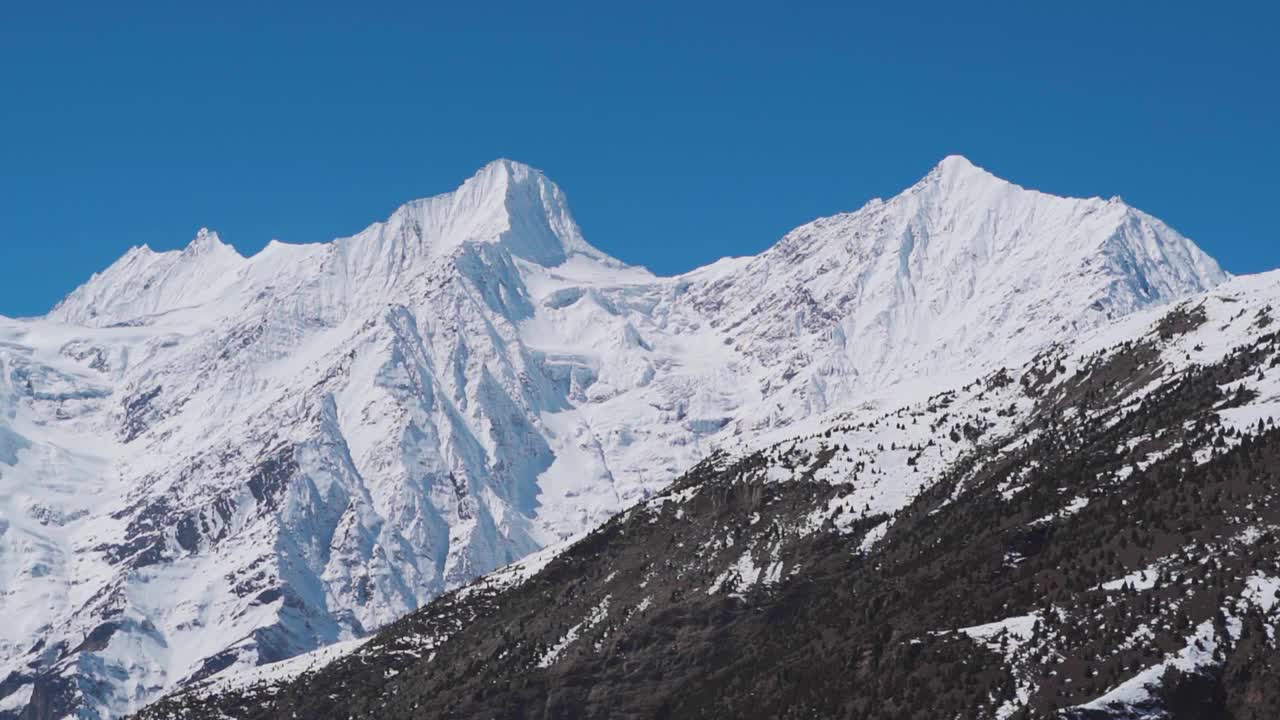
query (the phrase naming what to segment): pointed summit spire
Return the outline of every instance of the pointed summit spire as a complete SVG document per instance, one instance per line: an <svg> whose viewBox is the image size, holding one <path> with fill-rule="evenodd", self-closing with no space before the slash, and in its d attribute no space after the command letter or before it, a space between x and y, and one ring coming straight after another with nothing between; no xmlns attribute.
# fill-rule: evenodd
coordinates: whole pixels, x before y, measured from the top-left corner
<svg viewBox="0 0 1280 720"><path fill-rule="evenodd" d="M965 156L957 154L952 154L945 157L939 162L935 168L939 172L945 174L955 174L977 170L981 170Z"/></svg>
<svg viewBox="0 0 1280 720"><path fill-rule="evenodd" d="M1022 190L1020 186L1003 179L978 166L962 155L953 154L945 157L939 162L920 180L902 195L909 196L918 196L925 195L939 201L949 199L961 202L973 202L977 196L984 196L989 193Z"/></svg>
<svg viewBox="0 0 1280 720"><path fill-rule="evenodd" d="M198 231L195 237L187 246L183 253L189 256L205 254L223 249L235 250L221 240L217 232L213 231L206 227L201 227Z"/></svg>
<svg viewBox="0 0 1280 720"><path fill-rule="evenodd" d="M564 193L541 170L507 158L499 158L484 165L453 192L409 202L396 211L388 222L394 224L413 217L413 226L433 253L449 252L464 243L500 243L516 257L549 267L560 265L573 255L587 256L605 264L619 266L623 265L587 243L571 216ZM379 246L380 241L370 241L386 228L387 224L379 224L355 238L363 245Z"/></svg>
<svg viewBox="0 0 1280 720"><path fill-rule="evenodd" d="M933 182L951 186L970 183L976 180L1007 182L978 166L962 155L954 154L945 157L927 174L922 183Z"/></svg>

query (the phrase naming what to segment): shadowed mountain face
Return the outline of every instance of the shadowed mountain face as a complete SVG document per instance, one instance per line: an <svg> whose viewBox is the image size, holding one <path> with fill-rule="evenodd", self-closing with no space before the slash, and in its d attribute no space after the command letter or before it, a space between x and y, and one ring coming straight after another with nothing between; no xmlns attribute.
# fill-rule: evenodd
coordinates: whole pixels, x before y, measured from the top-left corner
<svg viewBox="0 0 1280 720"><path fill-rule="evenodd" d="M885 412L1031 357L1061 339L1216 286L1228 277L1185 237L1117 200L1057 198L1017 187L953 156L897 197L799 227L758 257L729 259L681 276L665 279L607 257L582 238L559 188L536 170L506 160L492 163L452 193L412 202L355 236L312 245L273 244L248 259L206 230L184 250L162 254L136 247L38 320L0 319L0 587L0 715L117 717L191 682L242 674L322 647L345 647L483 574L584 533L662 491L682 473L722 449L735 455L828 424L824 414ZM873 515L901 511L918 479L942 472L990 428L974 425L943 450L876 470L876 484L859 506Z"/></svg>
<svg viewBox="0 0 1280 720"><path fill-rule="evenodd" d="M440 598L359 645L187 689L147 709L139 718L707 717L994 718L1273 718L1280 708L1280 427L1280 338L1272 317L1280 295L1280 273L1236 280L1167 310L1141 315L902 407L853 410L803 434L752 451L713 457L687 473L660 495L619 515L572 546L547 551Z"/></svg>

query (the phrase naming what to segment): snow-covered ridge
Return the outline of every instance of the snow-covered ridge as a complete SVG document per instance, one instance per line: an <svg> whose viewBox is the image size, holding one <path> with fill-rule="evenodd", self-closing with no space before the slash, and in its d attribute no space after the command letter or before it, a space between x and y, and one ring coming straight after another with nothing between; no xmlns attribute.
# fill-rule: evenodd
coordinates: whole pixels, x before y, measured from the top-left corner
<svg viewBox="0 0 1280 720"><path fill-rule="evenodd" d="M274 241L256 255L246 259L206 228L183 250L157 253L144 246L131 248L122 258L72 293L51 312L48 318L74 324L101 326L154 321L154 316L178 310L234 303L245 289L266 286L291 274L301 273L346 285L338 289L351 293L384 293L406 274L418 271L435 258L445 256L470 243L496 243L516 258L548 266L560 265L575 255L620 268L621 264L587 244L568 211L563 192L538 171L507 159L488 164L454 192L405 203L384 222L375 223L356 235L320 245L292 245Z"/></svg>
<svg viewBox="0 0 1280 720"><path fill-rule="evenodd" d="M137 247L78 289L42 320L0 319L0 613L16 620L0 630L0 681L13 691L65 696L67 710L108 716L130 710L181 682L233 672L365 635L449 589L579 533L653 493L717 447L742 443L878 396L920 391L1036 351L1059 337L1217 285L1227 276L1186 237L1117 201L1059 199L1002 182L960 158L950 158L898 197L797 228L766 252L665 279L623 264L588 244L572 219L563 192L537 170L504 159L490 164L452 193L410 202L355 236L309 245L271 244L248 259L205 230L185 250L161 253Z"/></svg>

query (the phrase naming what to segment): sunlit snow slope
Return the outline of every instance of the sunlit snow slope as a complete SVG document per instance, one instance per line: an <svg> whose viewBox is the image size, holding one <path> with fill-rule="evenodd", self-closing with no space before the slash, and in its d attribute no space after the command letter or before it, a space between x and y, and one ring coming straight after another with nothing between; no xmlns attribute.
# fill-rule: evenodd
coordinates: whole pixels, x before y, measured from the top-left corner
<svg viewBox="0 0 1280 720"><path fill-rule="evenodd" d="M176 685L364 636L442 592L584 530L658 490L717 446L740 443L893 388L932 386L1033 353L1057 338L1214 286L1227 276L1184 236L1117 200L1059 198L1019 188L953 156L900 196L802 226L758 257L728 259L685 275L663 279L609 257L583 240L560 190L536 170L505 160L490 164L452 193L412 202L353 237L312 245L274 243L247 259L206 230L180 253L134 248L39 320L0 319L0 617L0 716L27 708L36 716L110 717L134 709Z"/></svg>

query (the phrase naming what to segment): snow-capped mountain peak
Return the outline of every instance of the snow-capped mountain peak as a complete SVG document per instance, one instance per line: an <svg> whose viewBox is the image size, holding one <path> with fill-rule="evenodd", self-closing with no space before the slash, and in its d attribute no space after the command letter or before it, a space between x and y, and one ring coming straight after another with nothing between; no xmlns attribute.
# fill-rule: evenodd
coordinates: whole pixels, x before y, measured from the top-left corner
<svg viewBox="0 0 1280 720"><path fill-rule="evenodd" d="M61 302L50 314L50 318L70 323L101 326L134 321L139 318L201 303L215 297L232 282L247 261L229 245L223 243L216 233L202 227L194 239L181 251L155 252L145 245L132 248L105 270L97 274Z"/></svg>
<svg viewBox="0 0 1280 720"><path fill-rule="evenodd" d="M514 258L551 268L575 257L618 270L626 266L588 244L570 214L564 193L538 170L504 158L488 164L452 192L407 202L389 216L355 235L325 244L295 245L273 241L264 251L246 259L210 229L202 228L184 250L157 253L144 246L134 248L66 298L49 316L68 323L102 326L151 322L154 317L178 310L206 308L205 317L239 308L241 295L317 283L331 285L332 292L368 296L372 291L374 304L385 301L387 288L404 285L469 247L493 245Z"/></svg>
<svg viewBox="0 0 1280 720"><path fill-rule="evenodd" d="M586 243L559 188L536 169L506 159L490 163L451 192L409 202L354 236L305 245L273 242L247 259L205 229L181 252L135 248L68 296L44 320L0 322L0 586L0 615L22 619L0 634L0 688L78 698L65 706L111 716L188 680L247 668L369 633L453 587L585 530L646 497L717 448L748 442L826 412L909 392L902 381L935 388L944 376L968 376L1125 314L1211 287L1227 277L1214 262L1166 225L1118 203L1060 198L1020 188L953 156L895 198L800 226L764 253L664 279L621 263Z"/></svg>
<svg viewBox="0 0 1280 720"><path fill-rule="evenodd" d="M993 183L1012 184L990 173L984 169L976 165L965 156L957 154L953 154L945 157L920 181L919 185L940 184L952 187L966 183Z"/></svg>
<svg viewBox="0 0 1280 720"><path fill-rule="evenodd" d="M201 227L195 237L182 252L189 257L219 253L234 253L238 255L233 247L223 242L217 232L211 230L205 227Z"/></svg>
<svg viewBox="0 0 1280 720"><path fill-rule="evenodd" d="M1211 258L1170 227L1120 203L1050 196L997 178L959 156L951 156L902 194L853 212L816 220L791 231L779 244L706 285L701 304L722 309L716 325L732 331L734 343L769 368L764 401L778 408L769 423L784 424L795 417L853 402L868 389L907 379L960 371L969 372L1033 352L1054 336L1082 331L1149 305L1163 303L1216 285L1228 277Z"/></svg>
<svg viewBox="0 0 1280 720"><path fill-rule="evenodd" d="M525 164L500 158L486 165L454 192L410 202L398 209L386 223L376 224L352 239L353 250L389 225L416 224L419 238L431 244L433 255L447 254L462 244L472 242L488 242L502 245L514 256L549 267L561 264L572 255L579 254L602 260L612 260L586 242L569 212L566 198L561 190L541 172Z"/></svg>

